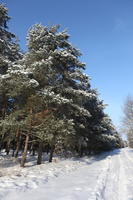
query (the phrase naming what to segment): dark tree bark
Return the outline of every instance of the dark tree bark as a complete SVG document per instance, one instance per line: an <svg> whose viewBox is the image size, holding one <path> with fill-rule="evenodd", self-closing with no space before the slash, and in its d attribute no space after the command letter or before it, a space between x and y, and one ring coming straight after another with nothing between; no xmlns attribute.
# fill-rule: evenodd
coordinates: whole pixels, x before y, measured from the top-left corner
<svg viewBox="0 0 133 200"><path fill-rule="evenodd" d="M32 107L30 110L30 116L31 114L29 125L29 132L27 133L25 142L24 151L22 157L20 166L22 167L26 166L25 165L27 154L29 142L29 139L32 127Z"/></svg>
<svg viewBox="0 0 133 200"><path fill-rule="evenodd" d="M17 159L18 155L20 148L21 138L20 129L18 127L16 135L17 141L15 153L15 156Z"/></svg>
<svg viewBox="0 0 133 200"><path fill-rule="evenodd" d="M52 162L53 154L55 149L55 145L52 145L50 151L49 163L50 162Z"/></svg>
<svg viewBox="0 0 133 200"><path fill-rule="evenodd" d="M6 145L6 149L5 150L7 155L9 155L10 149L10 143L11 143L10 139L9 139Z"/></svg>
<svg viewBox="0 0 133 200"><path fill-rule="evenodd" d="M2 118L5 119L7 108L8 107L7 103L8 99L7 100L6 94L3 94L3 103L2 114Z"/></svg>
<svg viewBox="0 0 133 200"><path fill-rule="evenodd" d="M4 145L3 143L5 135L4 134L1 136L0 145L0 151L3 149Z"/></svg>
<svg viewBox="0 0 133 200"><path fill-rule="evenodd" d="M84 153L82 145L79 152L79 156L82 157L83 155L83 151Z"/></svg>
<svg viewBox="0 0 133 200"><path fill-rule="evenodd" d="M40 165L42 163L42 159L43 147L43 143L42 140L39 144L38 152L37 165Z"/></svg>
<svg viewBox="0 0 133 200"><path fill-rule="evenodd" d="M32 156L35 156L36 148L35 149L35 144L33 142L32 147Z"/></svg>
<svg viewBox="0 0 133 200"><path fill-rule="evenodd" d="M25 166L26 159L28 148L29 138L29 134L27 134L25 142L24 152L23 153L20 166L23 167Z"/></svg>

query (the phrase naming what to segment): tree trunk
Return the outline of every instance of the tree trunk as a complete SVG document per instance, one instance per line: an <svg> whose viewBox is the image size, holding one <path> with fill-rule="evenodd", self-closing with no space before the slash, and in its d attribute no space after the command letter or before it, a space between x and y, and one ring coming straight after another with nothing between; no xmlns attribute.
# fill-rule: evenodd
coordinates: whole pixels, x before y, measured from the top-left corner
<svg viewBox="0 0 133 200"><path fill-rule="evenodd" d="M26 137L24 151L22 157L20 166L23 167L24 167L26 160L27 153L28 149L29 139L30 134L29 133L31 133L32 125L32 107L30 110L30 116L31 114L29 125L29 129L30 131L28 133Z"/></svg>
<svg viewBox="0 0 133 200"><path fill-rule="evenodd" d="M30 134L27 134L25 142L24 152L23 153L20 166L23 167L24 167L26 160L27 153L28 149L29 135Z"/></svg>
<svg viewBox="0 0 133 200"><path fill-rule="evenodd" d="M13 140L12 143L12 157L14 157L16 148L16 140Z"/></svg>
<svg viewBox="0 0 133 200"><path fill-rule="evenodd" d="M0 142L0 152L3 148L3 146L4 136L6 135L2 135Z"/></svg>
<svg viewBox="0 0 133 200"><path fill-rule="evenodd" d="M35 156L36 148L35 149L35 144L33 142L31 150L32 152L32 156Z"/></svg>
<svg viewBox="0 0 133 200"><path fill-rule="evenodd" d="M11 143L10 139L9 139L6 145L6 150L5 150L7 155L9 155L10 149L10 143Z"/></svg>
<svg viewBox="0 0 133 200"><path fill-rule="evenodd" d="M50 152L49 162L52 162L53 154L55 149L55 145L52 145Z"/></svg>
<svg viewBox="0 0 133 200"><path fill-rule="evenodd" d="M20 131L18 127L16 135L17 141L16 147L15 156L17 159L20 147L20 141L21 143L20 139L21 141L20 135Z"/></svg>
<svg viewBox="0 0 133 200"><path fill-rule="evenodd" d="M15 154L15 149L13 149L12 156L13 158Z"/></svg>
<svg viewBox="0 0 133 200"><path fill-rule="evenodd" d="M39 144L38 153L37 165L40 165L42 162L42 155L43 149L43 145L42 140Z"/></svg>
<svg viewBox="0 0 133 200"><path fill-rule="evenodd" d="M35 151L34 142L33 142L30 147L29 152L32 156L35 156Z"/></svg>
<svg viewBox="0 0 133 200"><path fill-rule="evenodd" d="M79 156L82 157L83 155L83 149L82 145L79 152Z"/></svg>
<svg viewBox="0 0 133 200"><path fill-rule="evenodd" d="M8 98L7 100L6 94L3 94L3 102L2 115L3 121L5 119L7 108L7 104Z"/></svg>
<svg viewBox="0 0 133 200"><path fill-rule="evenodd" d="M35 156L35 152L36 152L34 148L32 151L32 156Z"/></svg>
<svg viewBox="0 0 133 200"><path fill-rule="evenodd" d="M18 156L19 151L20 147L20 140L19 142L18 140L16 149L15 154L15 158L19 157Z"/></svg>
<svg viewBox="0 0 133 200"><path fill-rule="evenodd" d="M44 151L48 154L49 153L49 149L50 149L49 145L47 145L44 147Z"/></svg>

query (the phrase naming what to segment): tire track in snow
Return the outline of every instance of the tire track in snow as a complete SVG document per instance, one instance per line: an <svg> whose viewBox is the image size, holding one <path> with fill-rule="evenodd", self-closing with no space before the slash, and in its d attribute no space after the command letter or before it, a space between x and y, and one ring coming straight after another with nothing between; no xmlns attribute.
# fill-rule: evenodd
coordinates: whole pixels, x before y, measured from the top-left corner
<svg viewBox="0 0 133 200"><path fill-rule="evenodd" d="M103 199L101 200L133 200L133 181L132 177L133 173L133 160L131 156L132 154L129 153L128 149L122 149L117 152L118 151L114 151L114 155L113 153L111 157L110 164L109 172L107 175L107 179L105 184L105 188L103 194Z"/></svg>
<svg viewBox="0 0 133 200"><path fill-rule="evenodd" d="M126 181L126 177L125 170L123 164L123 160L122 162L123 155L121 151L121 154L119 156L120 167L119 178L119 184L118 182L119 188L119 193L118 197L120 197L117 199L122 200L126 200L127 198L127 190L126 185L127 185Z"/></svg>
<svg viewBox="0 0 133 200"><path fill-rule="evenodd" d="M107 178L109 174L111 162L111 156L108 156L104 161L104 168L101 169L101 172L99 176L98 177L95 190L94 192L95 194L95 198L93 199L98 200L104 200L104 193L106 188Z"/></svg>
<svg viewBox="0 0 133 200"><path fill-rule="evenodd" d="M123 199L121 200L133 200L133 181L132 177L133 173L133 161L131 157L129 156L129 152L128 148L122 150L120 155L121 169L120 177L121 181L120 180L120 185L123 184L123 188L120 189L120 195L122 192L121 199L119 199L119 200Z"/></svg>
<svg viewBox="0 0 133 200"><path fill-rule="evenodd" d="M127 147L127 151L125 151L123 152L125 157L127 157L130 162L132 162L133 165L133 158L131 157L130 157L129 153L130 155L129 151L130 151ZM127 154L127 152L128 152L128 153ZM132 154L132 156L133 156L133 155Z"/></svg>
<svg viewBox="0 0 133 200"><path fill-rule="evenodd" d="M105 184L104 190L102 194L103 199L101 200L133 200L133 184L132 177L133 171L132 164L132 160L129 155L128 151L126 149L122 149L119 151L114 151L114 155L113 153L110 160L110 167L108 172L107 177Z"/></svg>
<svg viewBox="0 0 133 200"><path fill-rule="evenodd" d="M98 178L97 185L95 191L95 200L119 200L119 183L120 169L120 165L119 154L118 156L119 151L115 150L116 151L110 152L109 156L105 159L105 166L106 166L102 171ZM121 199L120 197L120 200L124 200L126 199Z"/></svg>
<svg viewBox="0 0 133 200"><path fill-rule="evenodd" d="M103 195L105 200L118 200L119 192L119 182L120 166L119 155L116 154L115 156L115 154L111 156L110 163L110 167L106 182L105 190L104 191L104 195Z"/></svg>

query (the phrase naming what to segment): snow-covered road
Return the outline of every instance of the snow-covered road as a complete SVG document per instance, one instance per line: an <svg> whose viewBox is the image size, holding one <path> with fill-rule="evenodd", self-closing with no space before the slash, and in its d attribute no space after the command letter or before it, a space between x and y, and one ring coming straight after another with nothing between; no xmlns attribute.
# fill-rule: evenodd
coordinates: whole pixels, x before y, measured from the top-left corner
<svg viewBox="0 0 133 200"><path fill-rule="evenodd" d="M79 161L74 161L70 165L73 166L73 170L65 171L65 170L60 173L56 176L51 177L48 181L40 182L36 188L24 189L21 190L20 186L13 189L8 186L7 195L2 195L0 200L133 200L133 150L128 148L124 148L126 149L115 150L111 152L103 154L92 159L82 159ZM30 180L30 177L26 182L31 181L32 186L38 179L38 176L34 176L34 179ZM23 179L20 178L21 183L23 186ZM65 168L65 163L61 166ZM69 160L66 164L69 165ZM74 166L74 162L75 162L76 166ZM15 178L14 183L15 185Z"/></svg>

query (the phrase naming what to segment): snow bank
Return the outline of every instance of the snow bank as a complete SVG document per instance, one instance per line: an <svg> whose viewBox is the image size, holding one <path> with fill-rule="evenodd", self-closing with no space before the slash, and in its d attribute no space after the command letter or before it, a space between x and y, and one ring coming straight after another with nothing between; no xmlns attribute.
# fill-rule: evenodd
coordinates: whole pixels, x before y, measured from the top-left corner
<svg viewBox="0 0 133 200"><path fill-rule="evenodd" d="M83 159L77 160L73 159L62 159L57 157L53 158L53 162L51 164L47 161L43 162L44 163L40 165L36 165L36 160L35 156L32 160L29 156L28 161L25 168L21 168L20 165L20 158L16 159L9 156L1 155L0 158L0 200L4 199L6 194L12 191L16 190L17 191L24 191L33 189L38 188L41 184L45 184L46 183L50 180L64 174L68 174L71 172L76 170L86 164L87 158L84 158L84 162L83 163Z"/></svg>

